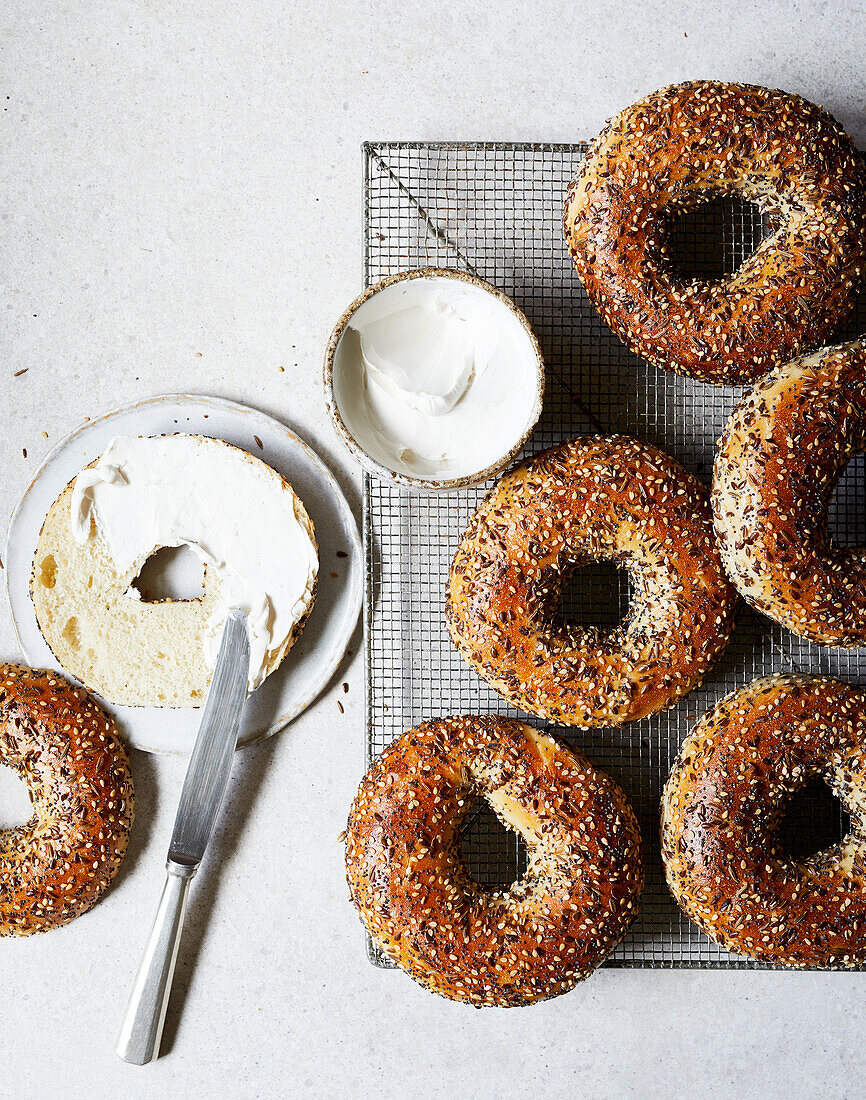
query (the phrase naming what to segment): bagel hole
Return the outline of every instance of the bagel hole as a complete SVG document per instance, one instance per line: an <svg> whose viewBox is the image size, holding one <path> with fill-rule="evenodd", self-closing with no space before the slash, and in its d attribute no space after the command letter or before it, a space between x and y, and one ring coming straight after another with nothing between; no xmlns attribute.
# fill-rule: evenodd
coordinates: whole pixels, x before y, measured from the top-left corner
<svg viewBox="0 0 866 1100"><path fill-rule="evenodd" d="M527 864L526 846L517 832L506 827L483 798L476 799L464 821L461 831L461 854L470 876L482 889L491 890L507 889L524 874Z"/></svg>
<svg viewBox="0 0 866 1100"><path fill-rule="evenodd" d="M555 615L555 623L558 628L567 632L569 628L592 629L608 632L619 626L628 614L631 593L628 572L607 561L596 561L581 565L577 565L563 575L558 606Z"/></svg>
<svg viewBox="0 0 866 1100"><path fill-rule="evenodd" d="M866 548L866 495L863 490L866 473L866 455L858 455L851 459L841 473L829 503L827 515L827 530L831 540L837 546L848 548Z"/></svg>
<svg viewBox="0 0 866 1100"><path fill-rule="evenodd" d="M816 775L794 793L785 805L777 833L781 850L793 859L801 860L831 848L842 840L850 829L850 819L822 777Z"/></svg>
<svg viewBox="0 0 866 1100"><path fill-rule="evenodd" d="M204 575L204 564L189 546L162 548L154 552L146 561L131 587L135 588L143 602L154 603L168 600L186 602L199 600L203 597Z"/></svg>
<svg viewBox="0 0 866 1100"><path fill-rule="evenodd" d="M33 808L26 785L15 771L7 766L0 764L0 829L9 829L25 824L33 817Z"/></svg>
<svg viewBox="0 0 866 1100"><path fill-rule="evenodd" d="M674 216L670 222L667 247L671 262L684 281L716 282L735 272L772 230L770 219L754 204L736 195L716 195L695 207Z"/></svg>

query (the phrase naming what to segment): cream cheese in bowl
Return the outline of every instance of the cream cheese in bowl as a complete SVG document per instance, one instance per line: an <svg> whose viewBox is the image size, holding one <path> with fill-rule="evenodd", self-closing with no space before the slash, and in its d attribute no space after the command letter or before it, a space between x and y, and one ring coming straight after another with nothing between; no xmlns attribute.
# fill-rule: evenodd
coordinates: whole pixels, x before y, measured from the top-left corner
<svg viewBox="0 0 866 1100"><path fill-rule="evenodd" d="M524 317L510 301L487 284L458 272L424 271L385 281L355 302L334 331L326 365L338 431L367 467L411 484L429 483L431 487L492 476L522 444L540 414L544 372L537 343Z"/></svg>

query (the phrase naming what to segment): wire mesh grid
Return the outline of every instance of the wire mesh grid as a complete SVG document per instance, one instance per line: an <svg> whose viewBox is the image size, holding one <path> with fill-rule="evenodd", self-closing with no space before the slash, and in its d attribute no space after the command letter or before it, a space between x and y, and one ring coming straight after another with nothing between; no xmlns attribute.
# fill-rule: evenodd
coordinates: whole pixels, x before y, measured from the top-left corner
<svg viewBox="0 0 866 1100"><path fill-rule="evenodd" d="M470 270L508 293L526 314L540 341L549 378L543 414L526 450L531 453L575 435L600 431L625 433L661 447L708 484L716 440L742 390L683 379L649 365L630 353L598 316L573 269L561 232L563 197L587 146L389 142L364 145L366 284L398 271L429 265ZM368 683L368 760L406 729L426 719L456 713L491 713L522 717L466 666L450 642L443 619L445 581L458 538L489 485L453 493L409 494L367 476L364 489L364 526L368 585L365 624ZM762 675L788 670L821 672L866 681L866 651L835 651L809 645L741 604L734 640L705 683L670 711L616 730L577 731L548 725L549 731L582 751L623 785L641 822L647 876L640 916L607 965L638 967L748 967L756 965L721 950L682 915L665 886L657 838L660 791L679 746L698 716L723 695ZM725 197L688 214L672 227L673 252L683 273L711 277L736 268L769 228L753 206ZM481 804L463 835L463 852L474 878L485 885L506 885L523 870L522 844ZM586 623L611 626L625 614L629 597L627 576L601 564L576 573L563 597L562 613ZM784 826L791 849L817 850L842 834L841 812L823 790L810 788L796 797ZM830 508L831 530L847 545L866 544L866 466L857 458L846 470ZM866 329L866 298L839 340ZM369 958L378 965L389 964L368 941Z"/></svg>

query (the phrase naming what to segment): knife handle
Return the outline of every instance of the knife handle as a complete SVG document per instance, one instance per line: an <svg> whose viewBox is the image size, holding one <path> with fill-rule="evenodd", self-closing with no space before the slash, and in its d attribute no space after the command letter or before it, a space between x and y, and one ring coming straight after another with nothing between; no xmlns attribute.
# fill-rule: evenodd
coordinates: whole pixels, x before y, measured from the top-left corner
<svg viewBox="0 0 866 1100"><path fill-rule="evenodd" d="M182 930L191 878L195 873L195 868L169 863L164 887L155 919L133 986L127 1010L120 1029L115 1051L122 1060L137 1065L147 1064L158 1057L160 1044Z"/></svg>

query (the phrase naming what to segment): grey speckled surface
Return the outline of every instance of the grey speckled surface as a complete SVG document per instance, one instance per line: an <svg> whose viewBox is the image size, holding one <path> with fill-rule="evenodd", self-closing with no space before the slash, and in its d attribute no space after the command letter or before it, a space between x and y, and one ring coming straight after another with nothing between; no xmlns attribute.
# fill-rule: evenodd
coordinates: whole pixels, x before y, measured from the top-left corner
<svg viewBox="0 0 866 1100"><path fill-rule="evenodd" d="M570 141L591 136L609 114L641 94L686 77L711 76L777 85L824 103L866 145L863 13L850 0L737 4L424 2L195 4L11 1L4 14L0 53L3 151L2 392L0 515L7 516L45 450L84 417L140 396L186 388L246 401L282 418L321 452L357 505L359 480L324 419L319 388L319 360L328 330L360 285L360 142L366 138L487 138ZM196 886L167 1029L167 1055L148 1069L125 1067L112 1054L113 1037L160 887L162 859L183 772L178 762L135 755L139 814L130 856L114 889L91 914L48 937L0 944L0 1096L77 1096L497 1096L853 1096L862 1093L865 975L603 971L571 995L530 1010L479 1012L432 998L400 974L375 971L365 961L361 930L346 900L338 837L362 764L362 667L356 655L317 704L280 736L242 754L207 869ZM5 603L0 610L0 656L16 655ZM23 808L5 781L3 821Z"/></svg>

